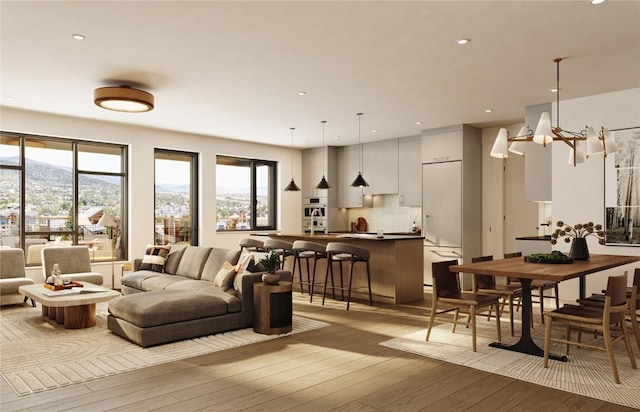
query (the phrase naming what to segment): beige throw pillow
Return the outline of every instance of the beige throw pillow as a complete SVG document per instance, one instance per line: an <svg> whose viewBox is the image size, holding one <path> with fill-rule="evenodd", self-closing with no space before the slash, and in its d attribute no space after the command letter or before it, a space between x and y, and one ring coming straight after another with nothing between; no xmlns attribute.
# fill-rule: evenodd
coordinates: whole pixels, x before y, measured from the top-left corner
<svg viewBox="0 0 640 412"><path fill-rule="evenodd" d="M213 281L214 286L220 287L224 290L228 289L232 285L236 275L236 267L227 261L225 261L222 267L218 272L215 277Z"/></svg>

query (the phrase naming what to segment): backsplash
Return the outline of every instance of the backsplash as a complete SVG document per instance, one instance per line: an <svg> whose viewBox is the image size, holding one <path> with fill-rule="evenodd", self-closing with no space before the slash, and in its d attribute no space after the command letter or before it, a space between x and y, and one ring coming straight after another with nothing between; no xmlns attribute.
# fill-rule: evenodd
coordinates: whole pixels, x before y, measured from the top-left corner
<svg viewBox="0 0 640 412"><path fill-rule="evenodd" d="M358 208L348 209L348 222L355 222L359 216L366 219L368 224L368 232L375 232L381 228L385 233L398 232L406 232L410 231L410 226L414 222L420 227L422 223L421 220L421 207L408 207L399 205L400 195L373 195L373 207L369 208Z"/></svg>

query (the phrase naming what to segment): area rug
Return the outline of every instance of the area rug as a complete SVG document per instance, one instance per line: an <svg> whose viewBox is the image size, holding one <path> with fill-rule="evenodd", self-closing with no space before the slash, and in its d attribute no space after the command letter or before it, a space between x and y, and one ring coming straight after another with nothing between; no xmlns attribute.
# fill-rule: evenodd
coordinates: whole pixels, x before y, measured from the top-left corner
<svg viewBox="0 0 640 412"><path fill-rule="evenodd" d="M25 395L113 375L137 369L215 352L324 327L330 324L293 315L293 332L281 335L264 335L256 333L250 328L147 348L142 348L119 337L106 328L107 304L97 304L97 326L92 328L75 330L66 329L40 316L40 308L24 307L11 307L0 312L0 373L18 395Z"/></svg>
<svg viewBox="0 0 640 412"><path fill-rule="evenodd" d="M380 343L383 346L513 378L630 407L640 408L640 369L632 369L623 341L616 345L615 355L621 382L620 386L614 382L606 352L602 351L571 347L568 362L550 361L550 367L544 369L543 358L490 347L487 345L496 340L495 321L487 322L478 317L477 336L477 352L472 351L471 330L458 326L455 334L451 332L451 324L443 324L433 327L429 342L425 342L426 329ZM532 333L536 342L542 347L544 340L544 327L537 324ZM502 322L503 343L513 343L518 339L509 336L508 323ZM564 354L564 345L556 344L552 348L552 354ZM637 347L632 334L632 344L637 363L640 358ZM593 335L583 333L582 341L587 343L593 339ZM563 329L556 330L554 325L553 337L563 336ZM603 344L601 340L596 345Z"/></svg>

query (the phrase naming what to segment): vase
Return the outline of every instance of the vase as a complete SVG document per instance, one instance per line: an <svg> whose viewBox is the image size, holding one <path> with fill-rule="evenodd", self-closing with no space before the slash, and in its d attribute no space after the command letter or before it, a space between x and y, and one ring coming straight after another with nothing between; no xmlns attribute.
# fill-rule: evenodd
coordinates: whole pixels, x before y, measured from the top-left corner
<svg viewBox="0 0 640 412"><path fill-rule="evenodd" d="M590 257L586 240L586 238L574 238L572 241L569 255L575 260L589 260Z"/></svg>
<svg viewBox="0 0 640 412"><path fill-rule="evenodd" d="M280 279L280 274L278 273L266 273L262 275L262 279L264 283L270 285L277 285Z"/></svg>

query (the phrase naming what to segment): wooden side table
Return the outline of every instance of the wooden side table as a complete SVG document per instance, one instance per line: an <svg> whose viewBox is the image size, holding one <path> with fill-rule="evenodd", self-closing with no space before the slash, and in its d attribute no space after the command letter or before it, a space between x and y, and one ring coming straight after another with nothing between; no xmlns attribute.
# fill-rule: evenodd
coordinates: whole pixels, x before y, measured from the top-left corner
<svg viewBox="0 0 640 412"><path fill-rule="evenodd" d="M270 285L258 282L254 284L254 317L253 328L256 333L266 334L270 335L286 333L292 331L292 282L286 281L281 281L276 285Z"/></svg>

